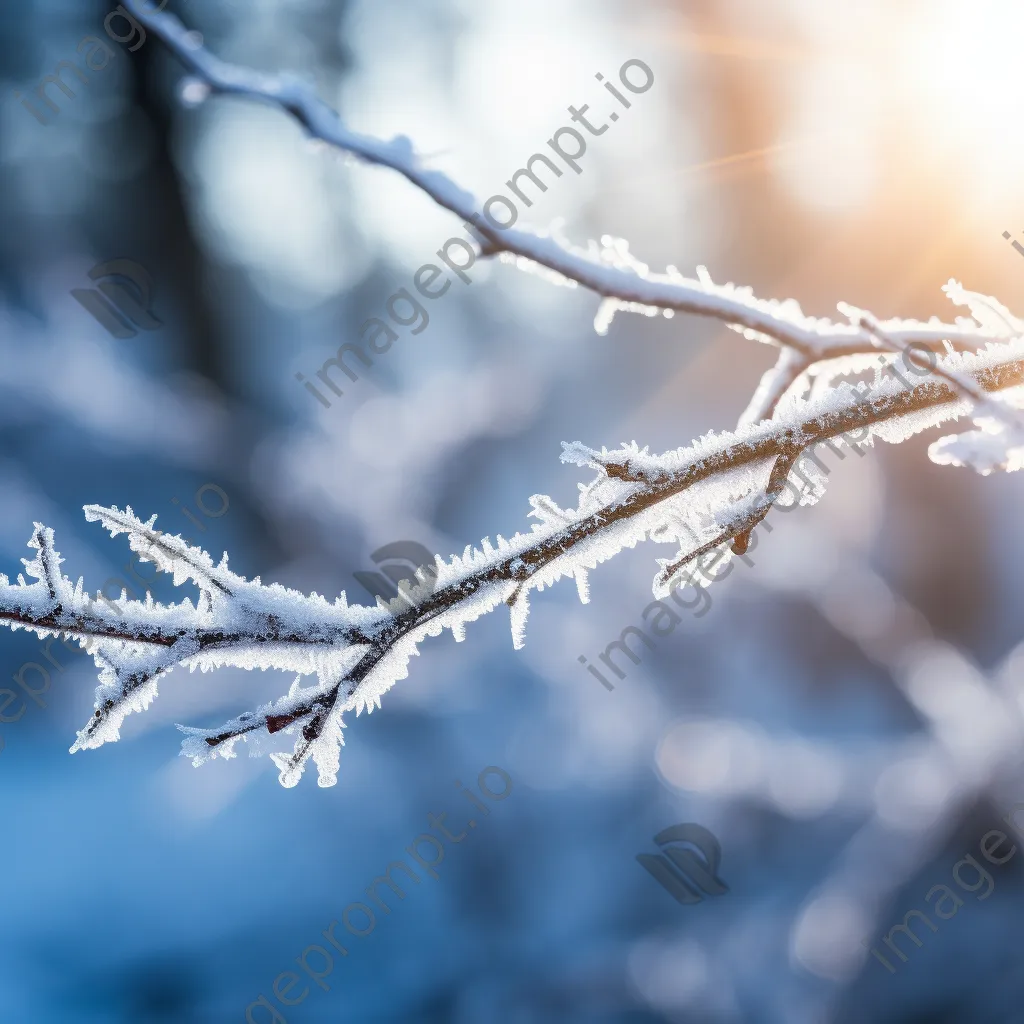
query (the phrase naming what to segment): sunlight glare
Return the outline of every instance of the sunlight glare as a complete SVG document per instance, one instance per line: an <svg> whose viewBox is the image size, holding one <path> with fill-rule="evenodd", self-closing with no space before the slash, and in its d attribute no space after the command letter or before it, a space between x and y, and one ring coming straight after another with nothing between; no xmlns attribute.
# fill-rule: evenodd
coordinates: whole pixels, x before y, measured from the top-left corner
<svg viewBox="0 0 1024 1024"><path fill-rule="evenodd" d="M932 111L925 126L933 144L956 151L971 164L971 178L980 179L989 189L1002 195L1015 186L1024 166L1024 136L1019 130L1024 109L1024 92L1020 89L1019 53L1024 37L1024 4L995 0L930 0L924 15L908 26L905 66L915 101Z"/></svg>

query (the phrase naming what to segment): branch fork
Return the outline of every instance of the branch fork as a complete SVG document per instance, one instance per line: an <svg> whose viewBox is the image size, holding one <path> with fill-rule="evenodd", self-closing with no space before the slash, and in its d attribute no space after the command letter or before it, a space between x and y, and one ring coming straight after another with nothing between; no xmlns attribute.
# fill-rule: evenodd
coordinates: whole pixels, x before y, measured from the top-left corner
<svg viewBox="0 0 1024 1024"><path fill-rule="evenodd" d="M760 300L748 289L716 284L702 267L691 281L672 268L654 274L614 238L585 250L526 229L493 232L480 225L483 249L512 256L522 270L540 269L601 295L604 322L616 309L695 314L720 320L751 340L780 347L779 359L763 378L734 432L708 433L686 446L657 455L633 443L599 451L577 442L563 444L562 461L592 470L594 477L581 484L577 508L563 509L544 494L531 497L531 531L472 547L401 583L399 597L368 607L309 594L241 577L180 537L154 532L155 516L144 523L129 509L85 506L86 519L99 522L115 537L124 532L134 552L171 574L176 586L191 581L201 592L199 605L122 599L119 607L101 607L62 574L52 531L37 523L28 545L37 552L16 584L0 576L0 620L8 626L77 639L100 669L95 712L79 733L72 752L117 739L125 716L145 710L157 694L158 681L177 666L208 671L226 664L295 674L287 694L214 728L179 727L185 735L181 751L198 765L214 757L233 757L239 740L260 754L271 737L294 734L292 751L271 751L282 785L295 786L309 761L315 762L321 787L336 782L346 713L372 712L388 689L408 674L408 662L425 639L448 630L461 642L467 624L500 606L509 607L514 647L524 644L530 594L571 575L585 604L590 569L647 539L685 545L673 561L661 561L653 586L656 595L672 584L690 561L724 544L742 556L756 527L780 497L803 453L811 446L862 430L865 443L902 441L931 426L977 412L1004 418L985 445L969 433L931 446L933 460L975 465L981 472L1024 465L1024 433L1016 434L1017 411L992 396L1024 387L1024 325L997 301L948 283L948 297L972 313L954 323L878 319L847 306L847 324L808 317L795 301ZM479 206L473 196L439 171L426 170L408 139L384 141L351 132L306 82L229 65L208 53L170 13L143 10L136 0L125 3L214 92L234 93L272 103L299 121L312 137L403 175L438 204L470 222ZM882 348L905 353L913 345L937 352L935 368L919 383L885 379L866 395L831 381L865 371ZM824 483L801 492L801 504L819 500Z"/></svg>

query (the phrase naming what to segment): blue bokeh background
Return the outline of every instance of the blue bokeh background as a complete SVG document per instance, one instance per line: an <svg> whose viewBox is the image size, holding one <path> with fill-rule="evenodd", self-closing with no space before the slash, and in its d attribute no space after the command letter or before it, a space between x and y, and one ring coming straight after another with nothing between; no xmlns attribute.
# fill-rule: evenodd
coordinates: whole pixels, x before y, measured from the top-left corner
<svg viewBox="0 0 1024 1024"><path fill-rule="evenodd" d="M534 598L525 651L514 653L502 612L470 625L465 643L431 639L374 716L349 717L337 787L281 789L270 760L241 757L192 769L173 724L214 725L283 692L291 680L276 673L171 674L148 712L127 718L120 742L70 757L66 750L92 711L95 668L55 645L51 689L1 730L2 899L0 1017L33 1024L244 1021L245 1009L442 810L457 830L471 810L456 788L493 764L510 773L514 789L366 939L352 937L327 984L285 1015L290 1022L780 1022L959 1024L1020 1020L1021 860L996 868L992 899L967 904L892 976L865 955L857 928L877 937L936 885L1024 791L1013 752L989 764L997 721L1017 730L1021 481L931 465L921 438L836 462L821 503L789 513L756 553L712 589L708 613L685 620L609 693L579 666L641 617L662 548L641 545L593 572L591 604L581 607L570 581ZM529 494L571 504L586 473L558 463L561 440L611 446L632 438L659 451L732 426L774 353L708 320L618 315L606 336L594 333L595 296L484 261L431 307L428 329L401 339L325 410L300 385L461 227L402 179L309 143L284 113L238 98L198 99L159 39L116 54L43 125L18 102L88 35L103 35L103 3L30 0L0 9L5 98L0 110L0 569L15 577L35 520L54 528L67 573L94 589L123 574L129 546L83 520L83 504L126 505L229 556L236 573L365 601L354 576L380 545L407 538L444 554L526 527ZM914 70L957 69L998 74L997 45L1015 35L1008 5L962 4L628 0L169 0L216 54L258 68L306 73L352 127L383 138L404 132L430 161L485 198L585 102L604 110L595 77L639 56L655 70L655 86L529 209L530 221L576 240L622 235L652 268L696 266L826 316L842 298L886 316L955 316L939 289L951 275L1019 310L1024 264L1000 234L1019 222L1021 146L998 82L978 92ZM694 821L719 837L727 895L683 908L635 863L666 825ZM97 262L133 259L151 274L160 330L115 340L70 295ZM207 482L224 489L230 507L198 536L181 511ZM41 660L38 638L0 631L0 675ZM988 718L963 694L1009 694Z"/></svg>

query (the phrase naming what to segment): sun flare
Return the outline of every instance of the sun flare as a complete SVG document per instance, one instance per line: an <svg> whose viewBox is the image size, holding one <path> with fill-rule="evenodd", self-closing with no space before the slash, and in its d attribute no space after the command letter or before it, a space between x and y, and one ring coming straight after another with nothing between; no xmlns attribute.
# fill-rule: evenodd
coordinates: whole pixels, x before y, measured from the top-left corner
<svg viewBox="0 0 1024 1024"><path fill-rule="evenodd" d="M1024 43L1024 4L1011 0L930 0L925 17L915 17L913 25L907 24L903 49L909 58L905 63L908 93L932 146L955 158L955 164L970 168L970 180L999 197L1018 190L1024 164L1024 134L1021 130L1024 101L1020 72L1020 51Z"/></svg>

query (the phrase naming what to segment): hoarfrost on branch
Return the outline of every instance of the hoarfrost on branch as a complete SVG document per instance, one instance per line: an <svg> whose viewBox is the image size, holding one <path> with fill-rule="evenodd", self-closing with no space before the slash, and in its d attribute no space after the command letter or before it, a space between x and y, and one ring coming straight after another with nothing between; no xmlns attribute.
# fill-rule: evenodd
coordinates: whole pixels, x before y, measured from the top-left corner
<svg viewBox="0 0 1024 1024"><path fill-rule="evenodd" d="M242 578L180 538L155 531L155 516L144 522L129 509L86 507L85 514L116 536L124 532L140 558L199 588L200 602L96 601L63 574L52 531L38 522L28 545L36 552L15 584L0 575L0 619L13 628L75 638L96 661L100 678L94 714L79 733L71 752L116 740L125 716L148 708L161 677L177 666L208 671L225 665L295 672L287 694L212 729L185 727L182 751L197 764L218 756L231 758L240 739L260 754L278 732L292 739L291 751L271 751L282 785L295 786L310 759L316 764L321 787L336 783L346 712L371 712L394 683L404 678L422 640L448 630L461 642L467 624L504 603L509 609L514 647L525 643L530 591L573 576L582 602L588 601L588 572L623 549L648 539L678 544L676 556L660 560L653 591L660 596L681 582L686 565L703 552L727 544L741 554L751 531L780 497L794 463L809 446L861 430L864 444L900 442L929 427L967 415L974 428L934 443L928 451L934 462L972 466L982 474L1024 465L1024 432L1016 406L1024 380L1024 324L995 300L949 282L946 295L972 314L950 323L879 319L840 303L845 323L809 317L794 300L759 300L749 289L714 283L704 267L690 280L673 267L656 274L630 254L626 242L606 237L584 249L542 232L478 228L481 256L496 256L522 270L542 272L556 283L579 284L602 297L594 327L605 330L616 311L690 313L719 319L751 340L778 347L778 363L764 375L734 431L710 432L684 447L657 455L633 443L599 450L577 442L565 443L561 461L590 470L575 509L562 509L545 494L530 497L532 529L437 561L433 570L405 583L395 600L369 607ZM480 210L476 198L442 173L425 168L408 138L386 142L350 131L306 83L226 64L198 45L175 17L125 1L138 19L163 39L211 92L230 92L268 101L297 118L312 137L399 173L463 221ZM913 386L879 375L867 398L835 379L905 358L909 345L937 352L934 367ZM820 487L800 493L802 503L814 503Z"/></svg>

